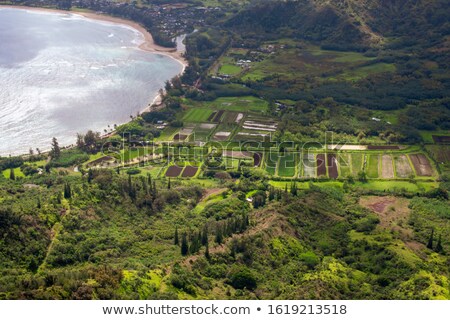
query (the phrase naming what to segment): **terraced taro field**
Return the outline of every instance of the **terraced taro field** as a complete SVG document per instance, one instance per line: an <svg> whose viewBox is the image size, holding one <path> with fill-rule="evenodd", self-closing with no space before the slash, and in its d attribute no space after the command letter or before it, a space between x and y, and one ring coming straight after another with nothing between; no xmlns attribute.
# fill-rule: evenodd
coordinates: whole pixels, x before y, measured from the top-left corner
<svg viewBox="0 0 450 320"><path fill-rule="evenodd" d="M194 177L196 174L198 170L198 167L192 166L186 166L183 171L182 176L183 177Z"/></svg>
<svg viewBox="0 0 450 320"><path fill-rule="evenodd" d="M181 167L173 165L168 168L166 172L166 177L178 177L183 170L183 167Z"/></svg>
<svg viewBox="0 0 450 320"><path fill-rule="evenodd" d="M330 178L336 179L338 176L338 163L337 159L336 154L329 154L331 153L327 154L327 160L328 174Z"/></svg>
<svg viewBox="0 0 450 320"><path fill-rule="evenodd" d="M345 178L351 175L351 166L350 159L351 155L349 154L338 154L337 157L338 160L339 174L340 177Z"/></svg>
<svg viewBox="0 0 450 320"><path fill-rule="evenodd" d="M363 154L357 153L352 153L354 154L350 154L351 162L351 170L353 175L357 175L362 169L363 165Z"/></svg>
<svg viewBox="0 0 450 320"><path fill-rule="evenodd" d="M269 152L266 154L265 161L265 168L269 175L275 175L276 171L277 164L278 160L278 153L276 152Z"/></svg>
<svg viewBox="0 0 450 320"><path fill-rule="evenodd" d="M402 178L408 178L413 172L406 155L399 155L401 156L396 156L394 157L397 176L397 177Z"/></svg>
<svg viewBox="0 0 450 320"><path fill-rule="evenodd" d="M280 155L279 162L278 175L282 177L292 177L295 175L296 171L296 163L295 154L293 153L286 153L285 155L281 156Z"/></svg>
<svg viewBox="0 0 450 320"><path fill-rule="evenodd" d="M366 157L367 160L366 165L366 171L368 178L378 178L378 173L379 159L379 155L372 155L372 154Z"/></svg>
<svg viewBox="0 0 450 320"><path fill-rule="evenodd" d="M327 175L326 160L325 154L318 154L316 158L317 174L318 177Z"/></svg>
<svg viewBox="0 0 450 320"><path fill-rule="evenodd" d="M394 168L393 164L392 157L391 155L382 155L382 161L381 178L387 179L391 179L394 178Z"/></svg>
<svg viewBox="0 0 450 320"><path fill-rule="evenodd" d="M315 158L314 154L310 153L305 153L307 154L303 154L302 158L303 176L303 177L310 178L315 178L316 176L316 167Z"/></svg>
<svg viewBox="0 0 450 320"><path fill-rule="evenodd" d="M409 155L411 161L418 176L432 176L432 168L430 163L428 159L425 155L421 154L413 154Z"/></svg>

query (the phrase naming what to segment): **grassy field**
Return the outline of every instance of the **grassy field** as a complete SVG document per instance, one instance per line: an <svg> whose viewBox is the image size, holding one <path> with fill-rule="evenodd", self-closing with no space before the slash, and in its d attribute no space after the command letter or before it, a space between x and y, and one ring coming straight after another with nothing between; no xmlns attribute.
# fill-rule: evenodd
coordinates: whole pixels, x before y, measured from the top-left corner
<svg viewBox="0 0 450 320"><path fill-rule="evenodd" d="M350 165L350 155L348 154L338 154L338 158L337 156L339 167L339 175L344 178L349 176L351 174Z"/></svg>
<svg viewBox="0 0 450 320"><path fill-rule="evenodd" d="M394 64L380 63L376 63L378 64L374 64L366 66L365 66L348 71L344 72L342 75L343 78L348 81L358 81L365 78L370 75L373 74L388 72L395 72L396 68Z"/></svg>
<svg viewBox="0 0 450 320"><path fill-rule="evenodd" d="M283 156L280 156L279 161L278 175L282 177L293 177L295 174L295 169L296 163L295 158L295 154L291 153L288 153Z"/></svg>
<svg viewBox="0 0 450 320"><path fill-rule="evenodd" d="M362 170L363 160L363 154L359 153L353 153L349 156L351 156L351 162L352 170L352 174L355 175Z"/></svg>
<svg viewBox="0 0 450 320"><path fill-rule="evenodd" d="M240 73L241 72L241 68L240 67L230 63L228 63L221 65L221 67L219 69L219 74L235 75Z"/></svg>
<svg viewBox="0 0 450 320"><path fill-rule="evenodd" d="M420 130L420 134L425 143L434 143L434 141L432 137L434 135L441 136L439 135L448 136L450 135L449 131L442 130L436 131L426 131L422 130L421 132Z"/></svg>
<svg viewBox="0 0 450 320"><path fill-rule="evenodd" d="M363 189L381 191L399 191L404 190L410 192L428 191L434 189L438 187L438 182L425 182L411 183L407 181L390 181L388 180L384 181L376 180L372 180L366 183L358 183L360 182L355 183L355 186Z"/></svg>
<svg viewBox="0 0 450 320"><path fill-rule="evenodd" d="M271 175L275 175L277 166L278 158L279 157L277 152L269 152L271 153L266 153L265 160L265 168L267 172Z"/></svg>
<svg viewBox="0 0 450 320"><path fill-rule="evenodd" d="M212 110L205 108L192 108L184 115L183 120L186 122L206 122L211 114Z"/></svg>
<svg viewBox="0 0 450 320"><path fill-rule="evenodd" d="M121 160L125 162L127 162L135 158L143 156L151 152L151 149L149 148L137 148L133 149L129 149L121 150L120 155Z"/></svg>
<svg viewBox="0 0 450 320"><path fill-rule="evenodd" d="M179 131L179 128L170 127L166 127L161 133L161 135L157 138L155 138L155 141L171 141L176 132Z"/></svg>
<svg viewBox="0 0 450 320"><path fill-rule="evenodd" d="M25 176L22 172L20 168L15 168L14 171L15 178L25 177ZM2 172L2 173L5 178L9 179L10 177L10 169L7 169Z"/></svg>
<svg viewBox="0 0 450 320"><path fill-rule="evenodd" d="M224 110L240 112L250 111L255 112L261 113L267 111L268 107L268 102L264 100L251 96L245 96L243 97L222 97L210 102L206 102L205 104L213 108L220 110Z"/></svg>
<svg viewBox="0 0 450 320"><path fill-rule="evenodd" d="M376 58L365 56L361 53L349 51L339 51L323 50L316 46L306 46L301 49L295 48L285 49L277 49L272 55L266 55L262 61L252 62L251 69L242 75L242 80L246 80L257 81L274 74L286 79L298 78L302 74L314 75L318 78L333 80L337 80L341 79L349 81L355 81L366 78L368 75L385 72L394 72L396 69L394 64L381 63L367 64ZM295 42L289 45L295 46Z"/></svg>
<svg viewBox="0 0 450 320"><path fill-rule="evenodd" d="M237 159L228 157L224 157L223 160L223 162L226 167L226 169L237 169L239 166L239 161L241 160Z"/></svg>
<svg viewBox="0 0 450 320"><path fill-rule="evenodd" d="M378 178L379 157L379 155L371 155L373 154L369 155L368 156L366 172L368 177L371 178Z"/></svg>

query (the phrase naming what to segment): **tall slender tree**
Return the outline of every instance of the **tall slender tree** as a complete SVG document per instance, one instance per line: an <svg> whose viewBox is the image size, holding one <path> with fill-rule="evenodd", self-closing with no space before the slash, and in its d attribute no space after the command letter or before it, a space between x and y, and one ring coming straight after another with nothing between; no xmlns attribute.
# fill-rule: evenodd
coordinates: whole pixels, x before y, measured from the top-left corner
<svg viewBox="0 0 450 320"><path fill-rule="evenodd" d="M187 241L187 237L186 233L184 233L182 234L181 249L181 254L184 256L188 254L189 250L188 242Z"/></svg>
<svg viewBox="0 0 450 320"><path fill-rule="evenodd" d="M175 232L174 243L175 245L179 245L179 238L178 231L178 227L176 227Z"/></svg>
<svg viewBox="0 0 450 320"><path fill-rule="evenodd" d="M433 249L434 235L434 229L432 229L431 232L430 236L428 241L427 248L432 249Z"/></svg>
<svg viewBox="0 0 450 320"><path fill-rule="evenodd" d="M59 159L60 157L61 152L58 141L57 140L54 136L52 140L51 157L54 159Z"/></svg>

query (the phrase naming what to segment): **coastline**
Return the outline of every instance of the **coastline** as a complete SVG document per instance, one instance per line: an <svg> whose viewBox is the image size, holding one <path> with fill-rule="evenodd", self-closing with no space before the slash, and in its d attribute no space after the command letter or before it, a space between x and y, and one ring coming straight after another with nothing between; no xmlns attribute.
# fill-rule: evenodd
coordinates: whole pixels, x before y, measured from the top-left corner
<svg viewBox="0 0 450 320"><path fill-rule="evenodd" d="M0 8L6 8L17 9L55 13L70 15L79 15L88 19L109 22L130 27L140 32L144 38L144 42L138 46L142 50L167 56L171 57L184 66L181 72L182 74L188 65L187 61L183 56L181 52L176 49L163 47L155 44L152 34L138 23L133 21L115 17L106 14L100 13L76 11L68 10L70 11L49 8L9 5L0 5Z"/></svg>
<svg viewBox="0 0 450 320"><path fill-rule="evenodd" d="M97 12L84 12L68 10L70 11L49 8L12 5L0 5L0 8L6 8L53 13L67 15L78 15L87 19L107 22L133 28L143 35L143 42L137 47L141 50L152 53L166 56L178 62L182 67L179 75L183 74L188 65L187 61L184 57L182 51L179 51L175 48L169 48L160 46L155 43L153 37L150 32L146 30L143 26L136 22L129 20L115 17L105 14ZM142 107L140 113L147 112L151 112L153 105L161 106L162 102L162 97L158 92L156 95L149 100L147 105ZM107 136L111 134L111 132L103 136Z"/></svg>

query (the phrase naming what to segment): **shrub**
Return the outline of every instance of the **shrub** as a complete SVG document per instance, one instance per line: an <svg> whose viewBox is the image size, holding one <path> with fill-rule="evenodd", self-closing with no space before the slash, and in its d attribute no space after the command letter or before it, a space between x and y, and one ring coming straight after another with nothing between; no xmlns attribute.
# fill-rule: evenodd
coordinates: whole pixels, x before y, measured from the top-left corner
<svg viewBox="0 0 450 320"><path fill-rule="evenodd" d="M230 276L230 281L232 286L236 289L242 289L247 288L245 289L253 290L257 287L257 283L256 278L250 270L246 268L245 268L236 272Z"/></svg>

